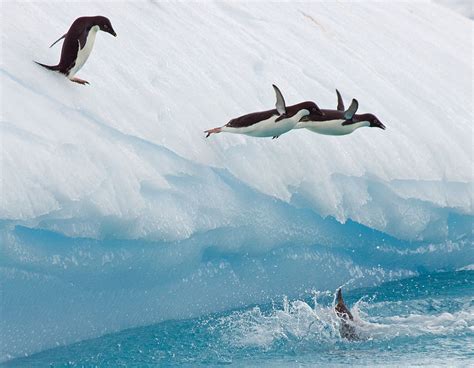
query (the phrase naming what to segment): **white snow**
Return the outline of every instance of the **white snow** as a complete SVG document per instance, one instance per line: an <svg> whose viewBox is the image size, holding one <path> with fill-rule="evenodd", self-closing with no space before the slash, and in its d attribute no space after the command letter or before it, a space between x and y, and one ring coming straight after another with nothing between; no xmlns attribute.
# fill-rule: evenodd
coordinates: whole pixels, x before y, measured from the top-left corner
<svg viewBox="0 0 474 368"><path fill-rule="evenodd" d="M471 19L474 19L474 8L472 0L434 0L434 2L451 9L462 15Z"/></svg>
<svg viewBox="0 0 474 368"><path fill-rule="evenodd" d="M169 176L192 177L204 167L221 167L260 192L288 202L297 194L304 197L305 205L325 216L333 216L342 222L349 218L399 237L416 238L429 226L432 209L447 208L462 213L472 213L471 183L472 133L471 66L469 37L473 24L429 4L299 4L264 4L241 5L234 3L199 4L127 3L118 7L97 3L63 5L46 3L5 3L3 7L4 31L2 35L3 52L2 79L3 194L0 218L52 229L68 235L96 237L107 236L96 228L111 219L132 224L124 236L155 239L184 238L195 232L219 227L222 219L221 205L205 225L194 224L192 211L216 201L229 202L229 192L214 187L212 196L191 196L196 206L160 205L160 193L176 192ZM387 126L387 130L363 129L348 137L328 137L296 130L276 141L221 134L205 140L203 130L226 123L233 116L274 107L272 82L278 83L290 105L310 98L325 107L336 107L335 87L339 88L347 102L353 96L360 100L360 112L373 112ZM32 59L54 64L58 59L61 47L48 49L49 42L66 30L78 14L107 14L119 33L116 39L101 31L89 61L78 76L90 81L92 86L80 87L33 64ZM372 183L391 189L396 202L374 198L367 187ZM419 216L406 220L403 204L408 199L421 199ZM361 182L353 196L337 182L340 175ZM449 195L452 185L460 186L460 195ZM144 193L144 187L150 188L150 199ZM162 226L172 217L172 224Z"/></svg>
<svg viewBox="0 0 474 368"><path fill-rule="evenodd" d="M332 288L352 277L368 276L361 284L412 273L419 267L436 268L462 267L472 262L472 246L466 239L472 215L472 21L434 3L375 3L371 2L257 3L219 2L207 3L147 2L2 2L1 112L0 269L4 292L0 359L132 326L223 309L313 287ZM241 114L274 108L273 82L280 87L288 105L312 99L322 108L336 108L336 87L340 90L347 105L352 97L359 99L359 112L373 112L388 129L364 128L344 137L323 136L301 128L273 140L221 133L205 140L203 130L222 125ZM91 86L80 86L31 62L57 63L62 45L47 47L67 30L73 20L82 15L105 15L111 20L118 38L99 31L91 56L76 77L88 80ZM376 253L377 246L392 236L398 240L384 249L414 249L434 243L436 251L427 258L413 252ZM307 260L307 250L278 250L293 244L324 247ZM212 263L224 254L239 257L239 267L232 263ZM457 245L446 250L444 242ZM264 257L250 262L246 257Z"/></svg>

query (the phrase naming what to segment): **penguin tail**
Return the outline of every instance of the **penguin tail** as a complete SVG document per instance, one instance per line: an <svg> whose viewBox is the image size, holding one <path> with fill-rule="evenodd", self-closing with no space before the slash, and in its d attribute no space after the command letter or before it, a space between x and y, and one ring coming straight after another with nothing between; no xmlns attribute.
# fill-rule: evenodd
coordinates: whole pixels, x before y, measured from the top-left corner
<svg viewBox="0 0 474 368"><path fill-rule="evenodd" d="M58 71L60 70L59 65L49 66L51 65L46 65L36 61L33 61L37 64L47 69L54 71Z"/></svg>
<svg viewBox="0 0 474 368"><path fill-rule="evenodd" d="M221 132L222 131L221 127L217 127L219 128L215 128L208 130L204 131L205 134L206 132L206 138L207 138L212 134L216 134Z"/></svg>

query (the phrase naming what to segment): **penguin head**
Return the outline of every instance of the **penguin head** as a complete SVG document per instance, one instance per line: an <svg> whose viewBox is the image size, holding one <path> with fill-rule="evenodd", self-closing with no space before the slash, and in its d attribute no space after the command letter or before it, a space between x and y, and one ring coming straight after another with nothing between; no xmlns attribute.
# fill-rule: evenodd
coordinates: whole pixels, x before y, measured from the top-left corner
<svg viewBox="0 0 474 368"><path fill-rule="evenodd" d="M365 121L369 122L370 125L368 126L372 127L376 127L385 130L386 128L384 124L374 115L369 113L365 114L362 114L357 116L357 121Z"/></svg>
<svg viewBox="0 0 474 368"><path fill-rule="evenodd" d="M94 20L95 21L95 25L99 26L100 30L109 33L115 37L117 36L117 35L113 28L109 19L105 17L101 16L97 16Z"/></svg>
<svg viewBox="0 0 474 368"><path fill-rule="evenodd" d="M300 121L306 121L315 120L316 115L317 116L323 116L324 114L317 105L317 104L312 101L307 101L300 104L302 109L305 109L309 111L309 114L301 118Z"/></svg>

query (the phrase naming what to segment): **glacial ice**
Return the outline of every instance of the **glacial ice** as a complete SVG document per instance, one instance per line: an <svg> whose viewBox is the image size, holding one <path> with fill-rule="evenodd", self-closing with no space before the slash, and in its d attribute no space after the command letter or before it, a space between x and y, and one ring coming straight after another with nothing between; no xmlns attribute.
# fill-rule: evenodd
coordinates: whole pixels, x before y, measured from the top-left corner
<svg viewBox="0 0 474 368"><path fill-rule="evenodd" d="M1 125L0 270L1 279L0 360L126 328L174 318L183 318L268 300L282 295L295 296L313 289L332 289L346 282L350 288L437 269L459 269L473 263L472 228L472 87L471 40L472 21L432 3L365 4L337 3L240 3L168 4L153 1L134 3L2 3ZM335 87L341 91L346 103L357 96L361 112L374 112L387 127L386 131L364 128L346 137L327 137L302 130L289 132L276 140L220 134L205 140L203 131L241 114L274 107L272 83L279 85L288 104L311 99L323 107L336 106ZM77 75L92 82L90 86L75 85L59 75L40 69L32 60L54 64L59 57L60 45L48 50L49 44L65 32L75 16L99 14L109 16L119 37L99 33L90 60Z"/></svg>

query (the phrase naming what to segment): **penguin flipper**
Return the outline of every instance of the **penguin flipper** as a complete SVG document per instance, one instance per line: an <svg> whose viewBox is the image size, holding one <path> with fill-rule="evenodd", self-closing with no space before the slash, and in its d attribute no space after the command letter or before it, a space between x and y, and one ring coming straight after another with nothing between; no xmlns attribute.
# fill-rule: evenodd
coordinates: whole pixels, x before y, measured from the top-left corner
<svg viewBox="0 0 474 368"><path fill-rule="evenodd" d="M280 120L287 119L288 117L286 113L285 113L281 115L276 118L275 123L279 122Z"/></svg>
<svg viewBox="0 0 474 368"><path fill-rule="evenodd" d="M60 41L61 40L65 38L67 34L67 33L65 34L59 38L52 44L51 44L49 48L50 48Z"/></svg>
<svg viewBox="0 0 474 368"><path fill-rule="evenodd" d="M344 112L344 118L347 120L351 120L356 112L358 108L358 101L355 99L353 99L351 104L348 109Z"/></svg>
<svg viewBox="0 0 474 368"><path fill-rule="evenodd" d="M272 85L275 91L276 95L276 109L280 116L281 115L286 114L286 104L283 96L281 92L277 86L273 84L274 85Z"/></svg>
<svg viewBox="0 0 474 368"><path fill-rule="evenodd" d="M85 46L87 41L87 37L89 33L90 32L86 29L84 29L84 30L80 35L78 39L79 43L79 49L83 49Z"/></svg>
<svg viewBox="0 0 474 368"><path fill-rule="evenodd" d="M337 110L340 111L345 111L344 103L340 93L336 88L337 97L338 99Z"/></svg>

